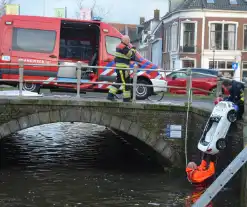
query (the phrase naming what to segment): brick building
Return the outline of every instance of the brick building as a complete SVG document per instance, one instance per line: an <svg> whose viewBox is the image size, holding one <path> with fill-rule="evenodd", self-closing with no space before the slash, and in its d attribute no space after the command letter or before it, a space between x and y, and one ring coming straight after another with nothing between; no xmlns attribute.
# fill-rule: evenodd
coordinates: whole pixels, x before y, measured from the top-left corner
<svg viewBox="0 0 247 207"><path fill-rule="evenodd" d="M129 35L131 42L135 41L137 38L137 25L133 24L128 24L112 23L108 23L117 29L121 34L125 35Z"/></svg>
<svg viewBox="0 0 247 207"><path fill-rule="evenodd" d="M190 67L215 68L224 69L232 69L232 62L236 62L236 59L240 60L242 67L247 69L247 0L170 0L170 10L161 20L154 32L160 28L162 28L164 34L163 43L163 67L169 69L176 69Z"/></svg>

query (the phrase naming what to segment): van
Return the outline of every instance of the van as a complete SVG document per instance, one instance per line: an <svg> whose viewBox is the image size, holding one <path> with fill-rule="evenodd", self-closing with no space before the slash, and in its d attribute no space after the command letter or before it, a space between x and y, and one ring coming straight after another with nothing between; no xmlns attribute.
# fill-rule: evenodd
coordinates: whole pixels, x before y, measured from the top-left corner
<svg viewBox="0 0 247 207"><path fill-rule="evenodd" d="M116 46L120 43L122 35L117 29L106 23L98 21L91 21L70 19L33 16L11 15L6 15L0 18L0 62L5 64L0 64L1 76L2 79L18 79L19 75L18 66L14 66L7 63L18 63L19 58L24 60L25 67L24 68L24 78L23 89L28 91L39 92L41 88L51 88L76 89L76 77L74 73L75 69L73 66L77 61L81 61L83 66L92 66L115 67L114 56ZM108 91L109 84L93 84L89 82L114 82L116 77L116 71L113 69L105 68L93 69L85 67L82 71L82 80L81 89L84 91ZM167 84L160 72L147 70L148 71L138 71L138 83L143 84L157 85L159 87L137 87L137 99L142 100L155 93L160 91L164 91ZM157 69L158 67L137 53L139 67L149 69ZM24 82L27 80L42 80L39 82ZM18 82L13 82L7 84L18 85ZM133 67L134 63L133 61L130 66ZM54 64L62 66L54 66Z"/></svg>

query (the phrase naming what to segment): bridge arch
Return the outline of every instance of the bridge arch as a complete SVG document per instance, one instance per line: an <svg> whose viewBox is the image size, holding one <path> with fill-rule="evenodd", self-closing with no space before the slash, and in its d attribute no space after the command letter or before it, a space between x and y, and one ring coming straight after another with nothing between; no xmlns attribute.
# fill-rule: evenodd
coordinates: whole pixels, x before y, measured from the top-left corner
<svg viewBox="0 0 247 207"><path fill-rule="evenodd" d="M69 108L63 108L56 110L37 112L30 114L21 116L6 123L0 125L0 131L1 139L13 133L15 133L21 130L40 125L61 122L80 122L87 123L96 124L108 127L125 133L135 137L146 144L152 148L167 161L171 165L175 165L180 163L179 156L173 149L168 142L166 142L164 138L160 137L157 133L151 132L146 129L139 124L122 117L117 116L103 112L90 109L86 107L73 107Z"/></svg>

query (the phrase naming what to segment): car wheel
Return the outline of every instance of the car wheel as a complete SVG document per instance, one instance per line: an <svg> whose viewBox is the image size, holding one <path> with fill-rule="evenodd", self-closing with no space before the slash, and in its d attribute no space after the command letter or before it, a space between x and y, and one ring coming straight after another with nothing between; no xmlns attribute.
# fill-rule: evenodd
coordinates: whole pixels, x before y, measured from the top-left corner
<svg viewBox="0 0 247 207"><path fill-rule="evenodd" d="M224 150L225 148L226 150L227 145L226 140L224 138L220 138L216 143L216 148L220 151Z"/></svg>
<svg viewBox="0 0 247 207"><path fill-rule="evenodd" d="M23 85L23 90L33 92L35 92L39 93L40 91L40 85L38 84L24 82Z"/></svg>
<svg viewBox="0 0 247 207"><path fill-rule="evenodd" d="M231 110L227 113L227 117L228 121L232 123L236 121L237 119L237 112L235 110Z"/></svg>
<svg viewBox="0 0 247 207"><path fill-rule="evenodd" d="M152 91L152 87L141 86L137 86L136 91L136 99L139 100L144 100L148 98L150 95L151 97ZM150 85L150 83L146 80L139 80L138 79L137 84Z"/></svg>

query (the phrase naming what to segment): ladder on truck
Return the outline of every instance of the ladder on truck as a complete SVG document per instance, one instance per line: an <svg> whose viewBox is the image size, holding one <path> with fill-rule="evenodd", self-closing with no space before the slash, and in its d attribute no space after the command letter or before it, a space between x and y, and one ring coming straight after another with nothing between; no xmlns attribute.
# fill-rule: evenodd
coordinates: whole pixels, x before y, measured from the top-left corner
<svg viewBox="0 0 247 207"><path fill-rule="evenodd" d="M193 207L204 207L208 205L209 203L218 193L239 170L247 161L247 144L245 147L237 156L228 166L220 175L209 187L201 196L192 206Z"/></svg>

